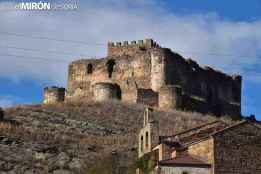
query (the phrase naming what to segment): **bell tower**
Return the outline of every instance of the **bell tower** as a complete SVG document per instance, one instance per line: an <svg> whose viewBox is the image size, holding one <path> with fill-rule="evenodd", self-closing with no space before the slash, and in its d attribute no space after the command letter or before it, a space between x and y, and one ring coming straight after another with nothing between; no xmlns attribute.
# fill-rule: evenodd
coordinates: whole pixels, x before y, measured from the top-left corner
<svg viewBox="0 0 261 174"><path fill-rule="evenodd" d="M140 130L138 138L139 138L139 148L138 153L139 151L139 157L141 157L145 154L151 152L154 146L155 147L159 142L159 125L157 121L155 119L153 113L153 109L151 108L146 108L144 112L143 119L143 128Z"/></svg>

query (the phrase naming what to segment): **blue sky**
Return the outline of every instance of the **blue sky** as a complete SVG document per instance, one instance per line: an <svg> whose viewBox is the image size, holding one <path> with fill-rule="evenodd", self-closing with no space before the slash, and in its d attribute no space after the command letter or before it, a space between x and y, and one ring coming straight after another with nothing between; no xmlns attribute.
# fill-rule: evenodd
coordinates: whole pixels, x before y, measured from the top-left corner
<svg viewBox="0 0 261 174"><path fill-rule="evenodd" d="M184 56L193 58L203 65L209 65L231 74L241 74L243 78L242 103L242 111L243 115L255 114L260 121L261 119L260 94L261 76L261 1L257 0L246 1L242 0L221 0L217 1L205 0L198 1L192 0L167 0L163 1L149 0L93 0L81 1L77 0L78 9L73 11L36 11L6 10L0 9L0 105L5 107L20 104L41 103L43 88L48 85L66 86L67 78L67 67L69 62L76 59L92 57L97 58L106 56L106 45L107 41L137 40L147 38L153 38L162 45L170 48ZM0 1L1 7L12 6L20 1ZM46 2L65 4L64 0ZM52 39L42 39L38 37L44 37ZM76 43L80 41L85 43Z"/></svg>
<svg viewBox="0 0 261 174"><path fill-rule="evenodd" d="M261 2L258 0L252 0L248 1L242 0L232 0L228 1L224 0L215 1L207 0L198 1L192 0L185 0L181 1L177 0L166 0L168 1L164 1L169 5L167 5L170 12L181 14L189 14L194 13L202 14L212 12L219 14L220 18L236 21L250 21L259 20L261 16Z"/></svg>

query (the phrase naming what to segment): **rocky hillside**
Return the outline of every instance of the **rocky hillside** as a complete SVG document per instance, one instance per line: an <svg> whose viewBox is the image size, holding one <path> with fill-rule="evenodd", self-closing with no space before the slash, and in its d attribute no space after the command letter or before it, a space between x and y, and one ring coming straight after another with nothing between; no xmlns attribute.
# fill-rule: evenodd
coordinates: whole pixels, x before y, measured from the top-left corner
<svg viewBox="0 0 261 174"><path fill-rule="evenodd" d="M137 133L142 125L144 106L135 104L125 104L116 102L98 103L78 101L52 105L35 105L19 106L6 109L5 112L4 120L0 121L0 174L11 173L17 174L22 173L30 174L32 173L43 174L50 173L57 174L78 173L76 174L99 173L133 173L135 167L133 164L137 157ZM171 134L218 119L217 118L196 113L188 113L177 111L167 111L154 110L154 117L159 120L162 133Z"/></svg>

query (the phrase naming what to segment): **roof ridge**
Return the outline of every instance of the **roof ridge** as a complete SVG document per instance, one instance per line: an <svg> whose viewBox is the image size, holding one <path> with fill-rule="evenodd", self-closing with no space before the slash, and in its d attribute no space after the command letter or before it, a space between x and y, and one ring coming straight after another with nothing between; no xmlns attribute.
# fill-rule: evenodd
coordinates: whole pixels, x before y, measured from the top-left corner
<svg viewBox="0 0 261 174"><path fill-rule="evenodd" d="M249 123L251 122L248 120L244 120L237 123L233 124L232 125L220 130L215 132L210 135L213 136L219 133L221 133L225 131L236 127L242 124Z"/></svg>
<svg viewBox="0 0 261 174"><path fill-rule="evenodd" d="M183 131L179 133L168 136L162 136L160 137L165 137L165 138L169 137L173 137L179 135L184 134L193 130L196 130L206 126L214 124L219 122L222 123L228 124L221 120L215 120L217 121L210 122L196 127Z"/></svg>
<svg viewBox="0 0 261 174"><path fill-rule="evenodd" d="M196 157L189 154L183 154L183 155L176 157L163 160L159 161L159 165L174 165L181 166L179 165L184 166L182 165L187 166L195 166L210 167L211 165L211 164L201 159Z"/></svg>
<svg viewBox="0 0 261 174"><path fill-rule="evenodd" d="M205 163L207 162L205 162L199 158L198 159L195 155L187 154L182 154L182 155L170 158L159 161L162 162L175 159L185 157L189 157L202 162Z"/></svg>

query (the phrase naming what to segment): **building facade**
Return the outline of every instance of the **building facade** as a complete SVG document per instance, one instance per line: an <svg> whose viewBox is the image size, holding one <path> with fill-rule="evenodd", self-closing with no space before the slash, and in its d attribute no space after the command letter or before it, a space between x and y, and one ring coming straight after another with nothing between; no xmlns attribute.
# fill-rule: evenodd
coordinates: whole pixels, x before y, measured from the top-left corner
<svg viewBox="0 0 261 174"><path fill-rule="evenodd" d="M148 126L145 123L139 134L139 158L143 158L143 156L150 153L152 154L156 154L156 164L154 173L163 174L242 174L261 174L261 130L260 125L256 122L245 120L232 125L229 125L221 121L216 121L170 136L159 135L158 133L160 128L157 127L157 122L151 119L153 112L148 116L145 110L144 120L150 120ZM146 138L144 142L144 134ZM158 140L158 142L152 141L154 140ZM140 171L136 173L143 173ZM149 126L153 123L153 126ZM149 132L155 132L152 134Z"/></svg>

